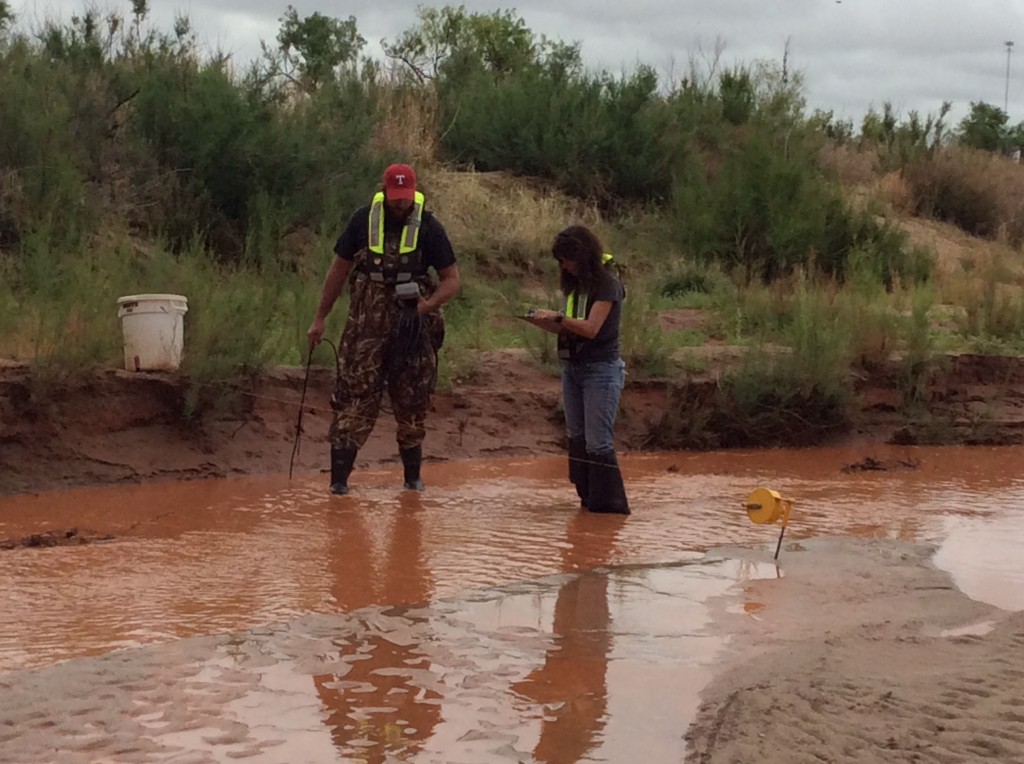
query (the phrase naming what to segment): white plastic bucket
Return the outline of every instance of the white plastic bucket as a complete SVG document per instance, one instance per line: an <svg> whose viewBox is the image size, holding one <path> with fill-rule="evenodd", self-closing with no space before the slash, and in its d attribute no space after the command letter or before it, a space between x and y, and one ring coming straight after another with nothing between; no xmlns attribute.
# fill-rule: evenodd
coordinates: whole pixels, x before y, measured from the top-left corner
<svg viewBox="0 0 1024 764"><path fill-rule="evenodd" d="M188 309L186 296L168 294L142 294L121 297L117 300L123 336L125 369L129 371L173 371L179 369L183 350L183 318Z"/></svg>

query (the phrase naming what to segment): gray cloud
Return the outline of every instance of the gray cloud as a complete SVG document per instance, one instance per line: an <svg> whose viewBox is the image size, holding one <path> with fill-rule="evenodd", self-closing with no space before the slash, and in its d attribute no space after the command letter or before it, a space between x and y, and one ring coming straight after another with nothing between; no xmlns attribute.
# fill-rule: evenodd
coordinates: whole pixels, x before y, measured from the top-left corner
<svg viewBox="0 0 1024 764"><path fill-rule="evenodd" d="M903 115L914 109L922 114L935 113L944 99L954 103L953 120L965 115L971 101L983 100L1002 107L1006 77L1006 41L1019 36L1024 54L1024 2L1020 0L974 0L970 3L936 0L634 0L628 3L617 0L530 0L508 5L462 0L468 10L488 13L502 7L514 7L532 30L557 39L580 42L586 64L594 69L627 70L639 62L651 65L665 77L683 74L694 51L712 52L718 39L724 41L723 66L765 58L778 61L789 44L791 66L804 76L809 107L833 110L838 116L859 120L868 108L890 101ZM152 22L167 29L177 11L191 17L204 45L231 52L240 64L258 55L260 38L272 42L287 3L268 0L199 0L175 6L152 1ZM340 17L355 16L370 55L380 55L379 39L394 37L415 23L415 5L385 4L360 0L338 5L292 0L301 15L317 12ZM86 5L72 0L53 0L47 4L13 0L14 11L29 22L53 16L66 18ZM1024 62L1011 57L1009 112L1013 122L1024 120ZM126 12L131 4L124 2L111 5Z"/></svg>

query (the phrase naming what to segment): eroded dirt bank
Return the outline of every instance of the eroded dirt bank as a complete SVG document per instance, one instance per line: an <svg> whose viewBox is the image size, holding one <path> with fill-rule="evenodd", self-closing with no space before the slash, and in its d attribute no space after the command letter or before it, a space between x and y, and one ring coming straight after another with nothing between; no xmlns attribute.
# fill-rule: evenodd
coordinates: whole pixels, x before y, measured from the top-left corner
<svg viewBox="0 0 1024 764"><path fill-rule="evenodd" d="M115 369L98 370L73 383L60 384L41 399L26 364L0 364L0 495L77 485L287 472L292 456L304 368L280 367L241 387L233 405L192 422L181 417L186 383L175 375L130 373ZM832 441L856 438L907 443L1011 444L1024 442L1024 358L958 354L939 365L921 402L908 415L899 371L883 369L856 381L861 407L852 426L828 435ZM435 396L425 451L427 460L557 453L564 449L558 380L520 351L498 351L484 354L473 382ZM713 403L722 367L712 364L707 372L674 383L629 381L623 399L618 438L623 451L667 447L661 435L676 414L668 401L686 400L704 414ZM308 472L324 468L327 458L328 397L333 381L333 368L313 367L303 414L303 434L293 469ZM395 461L394 426L389 413L384 413L360 458L362 466ZM804 434L782 435L782 445L807 445ZM203 393L213 399L222 391L208 388Z"/></svg>

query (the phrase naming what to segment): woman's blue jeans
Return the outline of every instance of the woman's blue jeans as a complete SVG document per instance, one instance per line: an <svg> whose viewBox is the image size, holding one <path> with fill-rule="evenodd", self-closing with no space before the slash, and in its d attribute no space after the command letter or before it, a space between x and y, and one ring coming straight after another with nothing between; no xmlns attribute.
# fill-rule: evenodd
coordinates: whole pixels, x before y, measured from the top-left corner
<svg viewBox="0 0 1024 764"><path fill-rule="evenodd" d="M597 455L614 453L614 429L619 403L625 380L625 365L621 358L613 361L569 362L564 366L562 376L563 401L567 434L570 439L585 439L586 452Z"/></svg>

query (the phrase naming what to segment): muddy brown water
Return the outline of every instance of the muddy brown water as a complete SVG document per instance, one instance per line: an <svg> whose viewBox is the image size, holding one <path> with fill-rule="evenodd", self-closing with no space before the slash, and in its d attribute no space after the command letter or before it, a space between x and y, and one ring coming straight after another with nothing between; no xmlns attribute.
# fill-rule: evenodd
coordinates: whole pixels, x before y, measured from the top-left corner
<svg viewBox="0 0 1024 764"><path fill-rule="evenodd" d="M0 539L75 527L115 536L109 543L0 552L0 760L61 761L468 761L680 761L685 753L682 737L726 636L715 632L708 600L724 594L753 616L761 606L739 582L784 576L785 546L779 564L701 559L708 548L734 543L774 552L778 527L752 525L740 504L757 486L771 487L796 500L787 540L838 534L937 543L936 561L968 595L1007 609L1024 609L1024 475L1024 448L860 448L629 456L623 462L634 514L628 518L580 514L566 481L563 459L543 458L426 464L427 493L400 492L395 468L357 472L351 497L328 497L323 475L219 480L66 491L0 499ZM869 455L891 470L843 472Z"/></svg>

